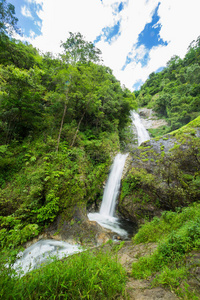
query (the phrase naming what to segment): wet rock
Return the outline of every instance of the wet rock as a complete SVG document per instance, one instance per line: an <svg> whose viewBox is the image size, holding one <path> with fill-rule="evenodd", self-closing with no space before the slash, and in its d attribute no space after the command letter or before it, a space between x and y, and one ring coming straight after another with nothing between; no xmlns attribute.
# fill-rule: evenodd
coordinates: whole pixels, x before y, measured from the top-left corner
<svg viewBox="0 0 200 300"><path fill-rule="evenodd" d="M97 242L97 246L104 244L110 239L109 234L109 232L103 232L98 234L97 234L96 238Z"/></svg>
<svg viewBox="0 0 200 300"><path fill-rule="evenodd" d="M156 207L156 206L150 203L145 203L137 202L139 203L134 203L133 200L128 197L125 197L123 201L124 202L119 203L118 208L118 209L123 216L125 218L131 221L136 224L141 224L145 222L145 220L150 219L151 219L156 216L159 217L161 216L161 210L157 208ZM134 198L134 194L131 196ZM135 195L136 198L138 196L136 195Z"/></svg>
<svg viewBox="0 0 200 300"><path fill-rule="evenodd" d="M141 108L139 111L140 117L141 115L141 120L143 124L146 129L154 129L158 128L162 126L166 126L169 124L163 119L159 119L155 114L152 109L145 108Z"/></svg>
<svg viewBox="0 0 200 300"><path fill-rule="evenodd" d="M36 238L24 244L24 248L28 247L42 239L53 239L59 241L63 241L67 242L71 244L80 244L88 246L95 246L104 243L110 239L112 239L113 233L109 230L105 229L96 222L94 221L89 221L87 215L85 206L78 206L74 208L73 217L69 220L67 216L67 212L64 212L56 218L52 224L41 234Z"/></svg>

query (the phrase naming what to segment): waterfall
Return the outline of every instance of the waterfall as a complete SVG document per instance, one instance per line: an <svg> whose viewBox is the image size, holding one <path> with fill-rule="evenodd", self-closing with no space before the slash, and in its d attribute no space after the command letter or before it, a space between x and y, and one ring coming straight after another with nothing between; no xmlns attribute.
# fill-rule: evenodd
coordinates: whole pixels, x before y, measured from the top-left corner
<svg viewBox="0 0 200 300"><path fill-rule="evenodd" d="M116 204L120 189L121 178L126 159L128 155L129 154L124 154L118 153L115 158L109 174L108 180L107 180L103 196L101 207L99 213L89 213L88 216L89 220L98 222L99 224L105 228L109 229L114 232L125 238L129 237L127 231L121 228L120 225L120 220L116 217L115 216L114 217Z"/></svg>
<svg viewBox="0 0 200 300"><path fill-rule="evenodd" d="M114 216L116 204L120 189L121 178L126 159L129 154L124 154L118 153L116 156L112 165L106 185L103 196L102 202L99 213L89 213L88 216L89 220L98 222L100 225L117 233L124 238L128 237L127 231L121 228L120 224L120 220ZM138 136L138 145L145 141L151 139L147 131L141 122L139 115L135 112L132 111L131 114L132 123L136 128Z"/></svg>
<svg viewBox="0 0 200 300"><path fill-rule="evenodd" d="M106 185L103 196L103 198L100 210L100 214L103 215L114 217L115 208L118 195L119 195L120 186L121 178L126 159L128 155L129 154L119 154L121 153L117 154L114 160Z"/></svg>
<svg viewBox="0 0 200 300"><path fill-rule="evenodd" d="M137 131L138 141L138 145L139 145L144 142L150 139L150 137L147 130L145 128L141 121L141 120L138 113L137 113L133 111L131 113L131 117L133 125L135 125Z"/></svg>
<svg viewBox="0 0 200 300"><path fill-rule="evenodd" d="M102 226L118 234L125 239L128 238L127 225L131 226L126 222L126 230L122 229L122 224L120 219L114 216L115 214L115 209L120 189L121 178L126 159L129 153L123 154L119 153L116 156L112 165L106 185L103 196L101 207L99 213L92 213L88 214L88 218L92 221L96 221ZM25 250L23 253L19 254L20 258L19 257L13 266L16 271L20 274L21 270L24 274L29 271L38 267L45 262L50 260L49 256L54 257L55 255L59 258L73 254L83 250L77 245L72 245L65 242L58 241L52 240L40 240ZM138 143L139 145L150 138L146 130L142 124L138 114L134 112L131 113L132 122L135 126L137 130L138 136Z"/></svg>

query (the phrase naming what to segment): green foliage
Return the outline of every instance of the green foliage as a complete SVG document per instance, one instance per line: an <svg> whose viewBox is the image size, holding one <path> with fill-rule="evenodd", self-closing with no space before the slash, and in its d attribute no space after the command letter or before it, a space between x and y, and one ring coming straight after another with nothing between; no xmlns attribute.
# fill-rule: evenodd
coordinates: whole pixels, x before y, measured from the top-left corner
<svg viewBox="0 0 200 300"><path fill-rule="evenodd" d="M12 276L12 272L2 268L0 275L0 297L3 299L58 299L62 298L67 299L80 299L84 298L89 299L116 299L116 297L122 295L124 291L126 278L125 271L115 258L111 258L110 254L100 251L96 254L92 252L87 251L78 255L74 255L62 261L56 261L38 270L31 272L23 277Z"/></svg>
<svg viewBox="0 0 200 300"><path fill-rule="evenodd" d="M5 248L9 249L10 248L15 248L15 247L24 243L30 239L38 235L39 231L38 229L39 229L37 224L29 224L25 226L19 222L21 221L15 217L10 219L10 216L7 217L0 217L1 227L5 226L4 227L4 228L0 230L0 242L1 248Z"/></svg>
<svg viewBox="0 0 200 300"><path fill-rule="evenodd" d="M100 59L101 51L94 46L92 42L86 42L80 32L76 33L69 32L70 35L66 42L62 42L61 46L64 48L64 55L61 57L69 63L75 64L78 62L85 63L91 61L96 62L100 61Z"/></svg>
<svg viewBox="0 0 200 300"><path fill-rule="evenodd" d="M14 32L20 32L16 25L18 21L18 19L14 16L15 14L15 9L14 5L11 4L6 2L6 0L1 0L0 3L0 34L2 38L4 35L5 34L10 34Z"/></svg>
<svg viewBox="0 0 200 300"><path fill-rule="evenodd" d="M4 37L0 39L0 64L5 65L10 65L12 64L19 68L23 69L27 69L34 68L34 66L38 66L38 67L42 65L42 58L39 54L37 50L31 45L25 44L20 41L18 41L14 39L10 39L6 36L4 36Z"/></svg>
<svg viewBox="0 0 200 300"><path fill-rule="evenodd" d="M156 217L155 216L151 222L148 222L143 225L142 226L137 234L134 236L133 241L138 244L138 243L142 243L157 242L162 239L166 238L170 233L170 232L178 230L189 220L192 220L196 222L200 217L200 205L198 204L194 204L194 206L190 206L182 209L181 212L179 210L178 212L168 211L163 212L161 218Z"/></svg>
<svg viewBox="0 0 200 300"><path fill-rule="evenodd" d="M133 168L129 171L129 172L127 176L122 181L122 185L120 199L122 200L128 195L136 191L139 191L140 194L140 188L141 188L143 183L145 183L145 185L149 185L150 184L154 181L154 177L153 175L148 173L145 169ZM148 199L148 198L149 197L145 198Z"/></svg>
<svg viewBox="0 0 200 300"><path fill-rule="evenodd" d="M166 279L166 276L169 276L168 281L161 283L164 284L171 284L175 286L178 284L177 278L171 279L175 271L176 276L185 276L185 270L181 269L177 271L174 270L174 266L178 263L182 261L185 255L194 249L200 249L200 204L195 205L184 209L180 212L165 212L160 219L156 218L142 226L142 227L136 235L133 240L136 243L155 241L159 242L157 250L151 255L147 257L141 257L137 262L133 264L133 276L136 278L146 278L157 272L161 273L155 281L160 283Z"/></svg>
<svg viewBox="0 0 200 300"><path fill-rule="evenodd" d="M165 125L160 127L153 129L155 128L151 128L147 130L150 132L152 138L159 136L163 136L168 130L168 126Z"/></svg>
<svg viewBox="0 0 200 300"><path fill-rule="evenodd" d="M169 125L158 131L152 130L153 136L166 133L179 128L197 117L200 112L200 86L199 82L200 74L200 38L198 37L196 41L191 44L184 59L181 59L177 56L173 56L164 69L160 72L155 74L155 73L150 74L148 80L143 85L138 93L137 99L140 106L146 106L153 109L160 117L164 117L168 121Z"/></svg>
<svg viewBox="0 0 200 300"><path fill-rule="evenodd" d="M105 180L111 163L111 159L119 149L120 144L119 136L129 122L130 109L136 108L135 96L127 88L122 88L110 69L98 64L100 52L93 44L85 41L80 33L76 34L70 33L70 37L63 45L65 52L60 59L54 58L51 52L41 56L32 45L28 45L10 38L2 33L0 41L0 83L1 87L0 96L0 209L2 218L12 218L18 223L10 222L9 227L4 221L1 226L2 233L1 240L1 247L20 244L36 235L52 222L60 214L65 212L66 222L71 220L74 208L78 205L87 206L101 198L103 184ZM0 13L8 14L5 9L10 9L11 17L14 12L12 7L1 0Z"/></svg>
<svg viewBox="0 0 200 300"><path fill-rule="evenodd" d="M170 269L168 266L164 267L162 272L158 275L156 277L153 281L153 286L160 285L162 285L166 287L170 287L172 290L180 286L180 282L186 279L189 273L187 268L184 266L183 266L179 268Z"/></svg>
<svg viewBox="0 0 200 300"><path fill-rule="evenodd" d="M37 68L31 69L28 71L20 69L12 65L5 67L1 66L0 71L6 83L4 85L2 89L3 93L1 97L0 108L1 109L0 118L4 125L1 129L3 132L3 136L5 136L5 143L7 143L11 140L15 138L23 138L27 136L30 131L33 132L41 128L41 124L43 108L42 101L43 103L42 97L44 92L44 88L41 84L41 77L43 72Z"/></svg>

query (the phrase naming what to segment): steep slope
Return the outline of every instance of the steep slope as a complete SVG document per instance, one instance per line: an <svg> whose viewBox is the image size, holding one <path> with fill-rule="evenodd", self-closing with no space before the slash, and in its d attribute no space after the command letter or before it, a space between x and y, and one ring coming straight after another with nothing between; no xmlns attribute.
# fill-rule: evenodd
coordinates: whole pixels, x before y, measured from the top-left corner
<svg viewBox="0 0 200 300"><path fill-rule="evenodd" d="M122 182L121 194L118 209L123 216L137 222L144 222L145 219L150 219L154 216L160 215L161 211L166 210L174 210L178 207L183 207L199 200L200 192L200 135L200 116L187 125L178 130L164 136L155 138L142 144L139 148L132 151L131 156L131 160L129 170Z"/></svg>
<svg viewBox="0 0 200 300"><path fill-rule="evenodd" d="M159 116L167 121L168 125L161 126L159 130L149 130L155 136L158 134L164 134L177 129L199 116L200 112L200 38L197 38L197 40L192 42L189 47L187 53L183 59L182 59L177 56L173 56L167 64L167 67L160 72L150 74L148 79L142 86L140 90L136 92L139 106L143 107L152 108Z"/></svg>

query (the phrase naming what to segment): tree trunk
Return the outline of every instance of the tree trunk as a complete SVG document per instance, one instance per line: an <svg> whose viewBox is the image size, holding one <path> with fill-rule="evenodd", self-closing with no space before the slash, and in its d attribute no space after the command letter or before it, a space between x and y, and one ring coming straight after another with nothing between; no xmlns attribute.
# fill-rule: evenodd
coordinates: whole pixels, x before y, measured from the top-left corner
<svg viewBox="0 0 200 300"><path fill-rule="evenodd" d="M78 124L77 130L76 131L72 142L70 146L71 147L73 147L75 141L80 127L80 125L84 117L85 113L86 112L84 112Z"/></svg>
<svg viewBox="0 0 200 300"><path fill-rule="evenodd" d="M58 152L60 140L62 129L64 121L64 119L66 112L67 108L67 104L65 102L63 114L61 122L60 131L59 129L59 134L57 142L56 152Z"/></svg>

